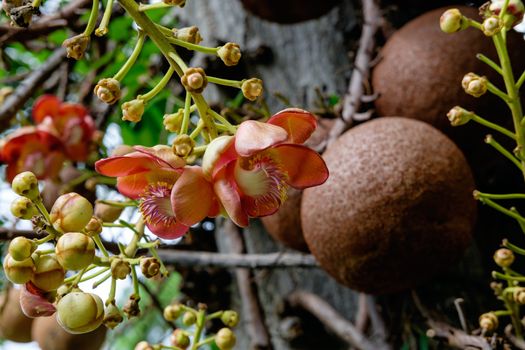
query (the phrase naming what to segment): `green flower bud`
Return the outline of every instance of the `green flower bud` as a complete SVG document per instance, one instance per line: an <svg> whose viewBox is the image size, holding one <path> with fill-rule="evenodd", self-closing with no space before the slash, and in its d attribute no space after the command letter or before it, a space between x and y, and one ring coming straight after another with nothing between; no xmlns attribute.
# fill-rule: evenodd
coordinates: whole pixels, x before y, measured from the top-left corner
<svg viewBox="0 0 525 350"><path fill-rule="evenodd" d="M108 104L114 104L121 96L120 84L118 80L111 78L105 78L100 80L94 88L94 92L100 100Z"/></svg>
<svg viewBox="0 0 525 350"><path fill-rule="evenodd" d="M80 270L90 265L93 261L95 254L95 242L88 236L78 232L69 232L60 237L57 242L55 250L58 261L66 270Z"/></svg>
<svg viewBox="0 0 525 350"><path fill-rule="evenodd" d="M142 274L147 278L151 278L159 274L160 268L160 263L158 259L151 257L147 258L142 258L140 261L140 265Z"/></svg>
<svg viewBox="0 0 525 350"><path fill-rule="evenodd" d="M9 255L16 261L23 261L31 257L31 254L36 250L37 246L35 242L24 237L16 237L10 242L8 250Z"/></svg>
<svg viewBox="0 0 525 350"><path fill-rule="evenodd" d="M104 319L103 321L104 325L110 329L113 329L121 323L123 322L123 317L119 309L112 303L106 308L105 313Z"/></svg>
<svg viewBox="0 0 525 350"><path fill-rule="evenodd" d="M236 343L236 338L234 333L228 328L223 328L219 330L219 331L215 336L215 343L220 350L232 350Z"/></svg>
<svg viewBox="0 0 525 350"><path fill-rule="evenodd" d="M123 103L122 106L122 111L123 115L122 120L127 121L134 122L136 123L141 121L142 116L144 113L145 107L144 100L139 98Z"/></svg>
<svg viewBox="0 0 525 350"><path fill-rule="evenodd" d="M183 314L182 323L186 326L188 327L196 323L196 316L194 312L188 311Z"/></svg>
<svg viewBox="0 0 525 350"><path fill-rule="evenodd" d="M497 329L498 325L499 325L498 318L495 313L491 312L483 314L479 317L479 322L480 328L486 332L491 332Z"/></svg>
<svg viewBox="0 0 525 350"><path fill-rule="evenodd" d="M173 304L164 308L163 314L164 318L168 321L174 321L178 318L179 318L183 310L181 305L179 304Z"/></svg>
<svg viewBox="0 0 525 350"><path fill-rule="evenodd" d="M123 208L114 206L99 202L96 202L95 205L94 211L94 215L99 218L104 222L108 222L110 223L116 221L120 216L123 210Z"/></svg>
<svg viewBox="0 0 525 350"><path fill-rule="evenodd" d="M96 218L96 213L90 220L84 229L84 231L88 236L92 237L98 235L102 232L103 228L103 221L97 217Z"/></svg>
<svg viewBox="0 0 525 350"><path fill-rule="evenodd" d="M224 311L221 317L221 321L227 326L230 327L234 327L238 324L239 320L239 318L238 313L232 310L228 310Z"/></svg>
<svg viewBox="0 0 525 350"><path fill-rule="evenodd" d="M34 263L32 259L28 258L22 261L15 260L8 254L4 259L3 264L4 272L8 280L16 284L25 284L31 280L34 274Z"/></svg>
<svg viewBox="0 0 525 350"><path fill-rule="evenodd" d="M180 329L176 329L172 334L170 337L170 341L173 346L183 349L187 349L187 348L190 344L190 339L186 332L185 331Z"/></svg>
<svg viewBox="0 0 525 350"><path fill-rule="evenodd" d="M178 29L176 28L172 29L175 38L184 41L194 44L199 44L203 39L201 35L200 34L198 27L194 26L190 26L192 27L187 27Z"/></svg>
<svg viewBox="0 0 525 350"><path fill-rule="evenodd" d="M493 36L499 33L503 27L503 23L498 16L492 16L487 18L486 18L481 25L481 28L483 32L486 36Z"/></svg>
<svg viewBox="0 0 525 350"><path fill-rule="evenodd" d="M126 261L122 259L113 259L111 263L111 272L113 277L117 279L125 279L131 272L131 268L129 262Z"/></svg>
<svg viewBox="0 0 525 350"><path fill-rule="evenodd" d="M467 123L474 117L474 113L470 112L459 106L456 106L450 110L447 114L447 116L452 126L458 126L463 125Z"/></svg>
<svg viewBox="0 0 525 350"><path fill-rule="evenodd" d="M28 198L24 197L20 197L13 200L10 207L12 215L21 219L30 220L34 216L39 214L37 209L33 202Z"/></svg>
<svg viewBox="0 0 525 350"><path fill-rule="evenodd" d="M73 193L68 193L61 196L56 200L51 210L50 215L51 223L55 229L61 232L79 232L83 230L90 221L93 214L93 208L91 204L87 199L76 193L72 192Z"/></svg>
<svg viewBox="0 0 525 350"><path fill-rule="evenodd" d="M188 68L185 72L181 79L182 84L188 92L201 94L206 87L208 82L207 77L205 71L201 68Z"/></svg>
<svg viewBox="0 0 525 350"><path fill-rule="evenodd" d="M440 27L443 32L448 33L454 33L464 29L468 26L468 23L463 16L459 9L455 8L446 11L441 15L440 20Z"/></svg>
<svg viewBox="0 0 525 350"><path fill-rule="evenodd" d="M242 81L241 90L245 98L251 101L255 100L261 95L263 91L262 80L256 78L253 78Z"/></svg>
<svg viewBox="0 0 525 350"><path fill-rule="evenodd" d="M38 187L38 181L36 177L32 172L27 171L16 175L12 182L12 190L17 194L21 196L26 197L31 200L35 200L35 199L39 198L40 194Z"/></svg>
<svg viewBox="0 0 525 350"><path fill-rule="evenodd" d="M167 130L174 133L179 133L182 123L182 121L184 113L184 109L179 109L176 113L168 114L164 115L163 120L163 124L166 130Z"/></svg>
<svg viewBox="0 0 525 350"><path fill-rule="evenodd" d="M488 86L488 82L487 78L483 76L483 77L478 75L474 73L469 73L464 76L462 82L462 86L466 93L475 97L479 97L486 93Z"/></svg>
<svg viewBox="0 0 525 350"><path fill-rule="evenodd" d="M511 266L515 259L514 253L510 250L506 248L499 248L494 254L493 258L496 264L501 267L509 267Z"/></svg>
<svg viewBox="0 0 525 350"><path fill-rule="evenodd" d="M237 65L242 55L239 45L235 43L229 42L219 48L217 54L222 61L223 61L226 66L233 66Z"/></svg>
<svg viewBox="0 0 525 350"><path fill-rule="evenodd" d="M104 306L100 297L94 294L79 292L74 292L66 295L57 303L57 320L62 327L68 332L72 334L79 334L91 332L97 328L102 324L104 317Z"/></svg>
<svg viewBox="0 0 525 350"><path fill-rule="evenodd" d="M65 272L63 268L60 264L55 256L51 255L41 255L35 262L35 267L34 274L31 280L37 287L45 291L53 291L59 288L63 284L65 276Z"/></svg>

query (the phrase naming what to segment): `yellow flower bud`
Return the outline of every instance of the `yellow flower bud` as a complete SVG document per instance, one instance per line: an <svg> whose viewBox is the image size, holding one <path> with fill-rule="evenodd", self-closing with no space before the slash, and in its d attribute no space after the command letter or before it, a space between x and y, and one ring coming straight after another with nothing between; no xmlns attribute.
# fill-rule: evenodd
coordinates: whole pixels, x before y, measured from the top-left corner
<svg viewBox="0 0 525 350"><path fill-rule="evenodd" d="M474 113L470 112L459 106L456 106L450 110L447 114L447 116L452 126L458 126L463 125L467 123L474 117Z"/></svg>
<svg viewBox="0 0 525 350"><path fill-rule="evenodd" d="M155 258L150 257L148 258L142 258L140 261L140 265L142 274L147 278L151 278L159 274L160 268L160 264L159 260Z"/></svg>
<svg viewBox="0 0 525 350"><path fill-rule="evenodd" d="M173 6L177 6L181 7L181 8L185 6L186 2L186 0L163 0L164 3Z"/></svg>
<svg viewBox="0 0 525 350"><path fill-rule="evenodd" d="M72 192L60 196L55 202L51 210L50 215L51 223L55 229L61 232L79 232L83 230L90 221L93 214L93 208L91 204L87 199L76 193Z"/></svg>
<svg viewBox="0 0 525 350"><path fill-rule="evenodd" d="M515 259L514 253L510 250L506 248L499 248L494 254L493 258L496 264L501 267L509 267L511 266Z"/></svg>
<svg viewBox="0 0 525 350"><path fill-rule="evenodd" d="M194 44L199 44L203 39L201 35L200 34L198 27L194 26L182 28L179 29L175 28L172 30L175 38L184 41Z"/></svg>
<svg viewBox="0 0 525 350"><path fill-rule="evenodd" d="M196 323L196 316L194 312L188 311L183 314L182 322L184 325L189 327L190 326Z"/></svg>
<svg viewBox="0 0 525 350"><path fill-rule="evenodd" d="M497 329L498 325L499 325L498 318L493 312L489 312L489 313L482 314L479 318L479 324L482 329L483 330L487 332L491 332Z"/></svg>
<svg viewBox="0 0 525 350"><path fill-rule="evenodd" d="M232 310L228 310L224 311L221 317L221 321L227 326L230 327L234 327L238 324L239 320L239 316L238 313Z"/></svg>
<svg viewBox="0 0 525 350"><path fill-rule="evenodd" d="M79 334L91 332L97 328L102 324L104 317L104 306L100 297L94 294L79 292L73 292L64 296L57 304L57 320L62 327L68 332L72 334Z"/></svg>
<svg viewBox="0 0 525 350"><path fill-rule="evenodd" d="M206 87L208 82L205 72L202 68L188 68L185 72L181 79L182 84L188 92L201 94Z"/></svg>
<svg viewBox="0 0 525 350"><path fill-rule="evenodd" d="M92 217L86 226L84 230L87 235L91 237L95 236L101 233L103 229L103 221L99 218L96 215L96 204L95 207L95 216L92 216Z"/></svg>
<svg viewBox="0 0 525 350"><path fill-rule="evenodd" d="M186 332L185 331L180 329L176 329L172 334L170 337L170 341L173 346L183 349L186 349L190 344L190 339Z"/></svg>
<svg viewBox="0 0 525 350"><path fill-rule="evenodd" d="M462 86L466 93L475 97L479 97L486 93L488 86L488 82L487 78L478 75L474 73L469 73L464 76L462 82Z"/></svg>
<svg viewBox="0 0 525 350"><path fill-rule="evenodd" d="M215 336L215 343L220 350L232 350L236 343L236 338L234 333L228 328L223 328L219 330L219 331Z"/></svg>
<svg viewBox="0 0 525 350"><path fill-rule="evenodd" d="M486 36L493 36L500 32L503 27L503 23L499 17L497 16L493 16L486 18L481 25L481 28L483 32Z"/></svg>
<svg viewBox="0 0 525 350"><path fill-rule="evenodd" d="M464 18L459 9L454 8L446 11L441 15L440 20L440 27L443 32L448 33L454 33L466 28L467 23Z"/></svg>
<svg viewBox="0 0 525 350"><path fill-rule="evenodd" d="M38 187L38 181L35 175L31 171L27 171L16 175L12 182L12 190L17 194L32 200L39 198L40 194Z"/></svg>
<svg viewBox="0 0 525 350"><path fill-rule="evenodd" d="M178 135L175 139L172 145L172 147L174 154L182 158L185 158L191 154L195 145L195 141L187 135Z"/></svg>
<svg viewBox="0 0 525 350"><path fill-rule="evenodd" d="M100 100L108 104L112 104L116 102L121 96L120 84L118 80L111 78L105 78L100 80L94 88L94 92Z"/></svg>
<svg viewBox="0 0 525 350"><path fill-rule="evenodd" d="M521 287L514 287L516 288L513 293L513 298L516 303L523 305L525 304L525 288Z"/></svg>
<svg viewBox="0 0 525 350"><path fill-rule="evenodd" d="M93 261L95 254L95 242L88 236L78 232L69 232L60 237L55 248L57 258L60 264L67 270L80 270L90 265Z"/></svg>
<svg viewBox="0 0 525 350"><path fill-rule="evenodd" d="M123 317L119 309L112 303L106 308L105 313L104 319L103 321L104 325L110 329L113 329L121 323L123 322Z"/></svg>
<svg viewBox="0 0 525 350"><path fill-rule="evenodd" d="M252 101L256 100L262 93L263 91L262 80L256 78L252 78L250 79L244 80L242 83L241 90L245 98Z"/></svg>
<svg viewBox="0 0 525 350"><path fill-rule="evenodd" d="M180 317L181 314L183 310L181 305L179 304L173 304L164 308L163 315L164 318L168 321L173 321Z"/></svg>
<svg viewBox="0 0 525 350"><path fill-rule="evenodd" d="M137 343L134 349L135 350L153 350L153 348L149 343L145 341L140 341L142 342Z"/></svg>
<svg viewBox="0 0 525 350"><path fill-rule="evenodd" d="M16 284L24 284L30 281L34 274L34 263L32 259L28 258L22 261L18 261L14 259L8 254L4 259L3 264L4 272L8 280Z"/></svg>
<svg viewBox="0 0 525 350"><path fill-rule="evenodd" d="M117 279L124 279L131 273L131 269L130 264L126 261L122 259L113 259L111 263L111 272L113 277Z"/></svg>
<svg viewBox="0 0 525 350"><path fill-rule="evenodd" d="M37 287L45 291L53 291L59 288L62 283L64 282L65 274L64 268L62 267L55 256L51 255L41 255L35 262L35 267L34 274L31 280Z"/></svg>
<svg viewBox="0 0 525 350"><path fill-rule="evenodd" d="M135 122L135 123L140 122L145 109L145 105L143 100L139 98L126 102L122 104L122 111L123 115L122 120L126 121Z"/></svg>
<svg viewBox="0 0 525 350"><path fill-rule="evenodd" d="M68 58L72 58L76 60L80 60L83 56L90 42L90 38L84 34L78 35L65 40L62 44L63 47L66 48L66 53Z"/></svg>
<svg viewBox="0 0 525 350"><path fill-rule="evenodd" d="M10 243L8 249L9 254L14 260L19 261L23 261L31 257L31 254L36 250L37 246L35 242L24 237L15 237Z"/></svg>
<svg viewBox="0 0 525 350"><path fill-rule="evenodd" d="M217 53L226 66L232 66L237 65L241 57L241 51L239 45L235 43L229 42L224 45L220 47Z"/></svg>
<svg viewBox="0 0 525 350"><path fill-rule="evenodd" d="M182 121L184 113L184 109L179 109L176 113L168 114L164 115L163 120L163 124L166 130L167 130L174 133L179 133L182 123Z"/></svg>
<svg viewBox="0 0 525 350"><path fill-rule="evenodd" d="M19 197L12 201L10 209L13 216L21 219L30 220L33 216L38 215L38 211L36 207L32 201L28 198L24 197Z"/></svg>

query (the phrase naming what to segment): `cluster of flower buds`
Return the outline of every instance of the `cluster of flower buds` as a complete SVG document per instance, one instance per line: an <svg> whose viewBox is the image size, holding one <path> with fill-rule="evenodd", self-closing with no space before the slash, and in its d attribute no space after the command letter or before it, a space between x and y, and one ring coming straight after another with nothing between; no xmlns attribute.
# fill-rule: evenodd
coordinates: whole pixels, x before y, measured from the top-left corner
<svg viewBox="0 0 525 350"><path fill-rule="evenodd" d="M496 16L500 16L501 12L504 8L506 3L508 3L503 18L502 17L503 25L508 29L509 29L520 23L523 18L525 11L525 7L522 0L492 0L484 5L481 9L481 13L485 19L487 19Z"/></svg>

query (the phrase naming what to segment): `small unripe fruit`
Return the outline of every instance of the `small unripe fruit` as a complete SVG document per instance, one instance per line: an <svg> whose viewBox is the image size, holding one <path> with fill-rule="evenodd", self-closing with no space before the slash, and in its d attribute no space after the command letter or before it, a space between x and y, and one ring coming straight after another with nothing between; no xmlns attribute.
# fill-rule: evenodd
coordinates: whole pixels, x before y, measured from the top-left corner
<svg viewBox="0 0 525 350"><path fill-rule="evenodd" d="M35 175L31 171L27 171L16 175L12 182L12 188L15 193L21 196L26 197L32 200L39 198L40 194L38 187L38 181Z"/></svg>
<svg viewBox="0 0 525 350"><path fill-rule="evenodd" d="M34 263L32 259L28 258L22 261L18 261L14 259L8 254L5 258L3 264L4 271L7 279L13 283L18 284L24 284L30 281L34 274Z"/></svg>
<svg viewBox="0 0 525 350"><path fill-rule="evenodd" d="M510 250L506 248L501 248L496 251L493 257L494 260L497 265L501 267L507 267L511 266L515 259L514 253Z"/></svg>
<svg viewBox="0 0 525 350"><path fill-rule="evenodd" d="M183 310L180 304L173 304L164 308L163 314L164 318L168 321L173 321L177 319L181 314Z"/></svg>
<svg viewBox="0 0 525 350"><path fill-rule="evenodd" d="M113 222L119 218L123 210L123 208L110 205L99 202L96 202L95 205L94 211L94 215L99 218L104 222Z"/></svg>
<svg viewBox="0 0 525 350"><path fill-rule="evenodd" d="M37 246L33 241L28 239L24 237L16 237L10 242L8 250L9 255L16 261L22 261L30 258L32 253L36 250Z"/></svg>
<svg viewBox="0 0 525 350"><path fill-rule="evenodd" d="M228 328L223 328L219 330L219 331L215 336L215 342L217 346L220 350L229 350L234 348L236 342L236 338L233 332Z"/></svg>
<svg viewBox="0 0 525 350"><path fill-rule="evenodd" d="M68 332L72 334L76 334L87 333L96 329L101 325L104 318L104 306L100 297L94 294L78 292L74 292L66 295L57 303L57 319L60 325Z"/></svg>
<svg viewBox="0 0 525 350"><path fill-rule="evenodd" d="M45 291L53 291L59 288L63 282L65 277L65 273L64 269L60 264L55 256L51 255L44 255L39 257L35 263L35 268L33 277L31 280L37 287Z"/></svg>
<svg viewBox="0 0 525 350"><path fill-rule="evenodd" d="M127 261L120 259L114 259L111 263L111 272L113 277L117 279L124 279L131 273L131 269L130 265Z"/></svg>
<svg viewBox="0 0 525 350"><path fill-rule="evenodd" d="M88 236L78 232L69 232L60 237L56 245L56 255L59 262L66 270L79 270L83 269L91 264L95 255L95 242Z"/></svg>
<svg viewBox="0 0 525 350"><path fill-rule="evenodd" d="M60 232L81 232L89 222L93 214L93 208L91 204L87 199L76 193L72 192L63 195L58 198L51 209L50 216L53 227Z"/></svg>
<svg viewBox="0 0 525 350"><path fill-rule="evenodd" d="M185 331L180 329L176 329L172 334L170 338L170 341L173 346L183 349L186 349L190 344L190 339Z"/></svg>
<svg viewBox="0 0 525 350"><path fill-rule="evenodd" d="M24 197L19 197L12 201L10 209L13 216L21 219L30 220L33 216L38 215L38 211L36 207L32 201L28 198Z"/></svg>
<svg viewBox="0 0 525 350"><path fill-rule="evenodd" d="M221 321L227 326L230 327L234 327L238 324L239 320L239 318L238 313L232 310L225 310L221 317Z"/></svg>
<svg viewBox="0 0 525 350"><path fill-rule="evenodd" d="M196 314L195 316L194 312L186 311L188 312L185 312L182 319L182 323L186 326L190 326L196 323Z"/></svg>

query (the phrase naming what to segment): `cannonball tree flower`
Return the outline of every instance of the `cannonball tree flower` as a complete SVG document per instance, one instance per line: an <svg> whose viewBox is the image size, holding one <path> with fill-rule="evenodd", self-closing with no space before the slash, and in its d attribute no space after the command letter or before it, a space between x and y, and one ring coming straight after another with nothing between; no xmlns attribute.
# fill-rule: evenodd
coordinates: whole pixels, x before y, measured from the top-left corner
<svg viewBox="0 0 525 350"><path fill-rule="evenodd" d="M185 162L182 158L175 156L171 148L167 146L158 145L151 148L139 146L134 147L135 151L121 156L116 156L100 160L95 165L96 170L101 174L117 178L117 188L120 193L134 199L140 200L140 210L144 217L148 228L159 237L167 239L174 239L183 235L188 231L189 227L177 221L173 212L170 199L172 188L182 172Z"/></svg>
<svg viewBox="0 0 525 350"><path fill-rule="evenodd" d="M80 104L63 102L55 96L51 95L43 95L35 102L32 113L35 124L42 124L56 131L64 145L64 150L68 158L74 161L87 161L94 140L96 128L94 122L86 108Z"/></svg>
<svg viewBox="0 0 525 350"><path fill-rule="evenodd" d="M328 170L323 160L318 153L302 145L310 136L316 128L316 118L308 112L297 109L287 109L270 118L267 123L248 121L241 123L235 136L222 136L210 142L204 156L202 168L187 167L173 187L171 199L176 218L183 224L192 225L206 217L206 210L214 206L217 200L228 216L239 226L247 226L250 217L260 217L273 214L285 200L288 186L300 189L320 185L328 179Z"/></svg>
<svg viewBox="0 0 525 350"><path fill-rule="evenodd" d="M7 181L11 182L17 174L26 171L30 171L35 174L38 179L52 179L57 178L65 158L62 142L53 132L42 127L27 126L21 128L10 134L3 140L0 152L0 158L2 162L7 164L6 175Z"/></svg>

